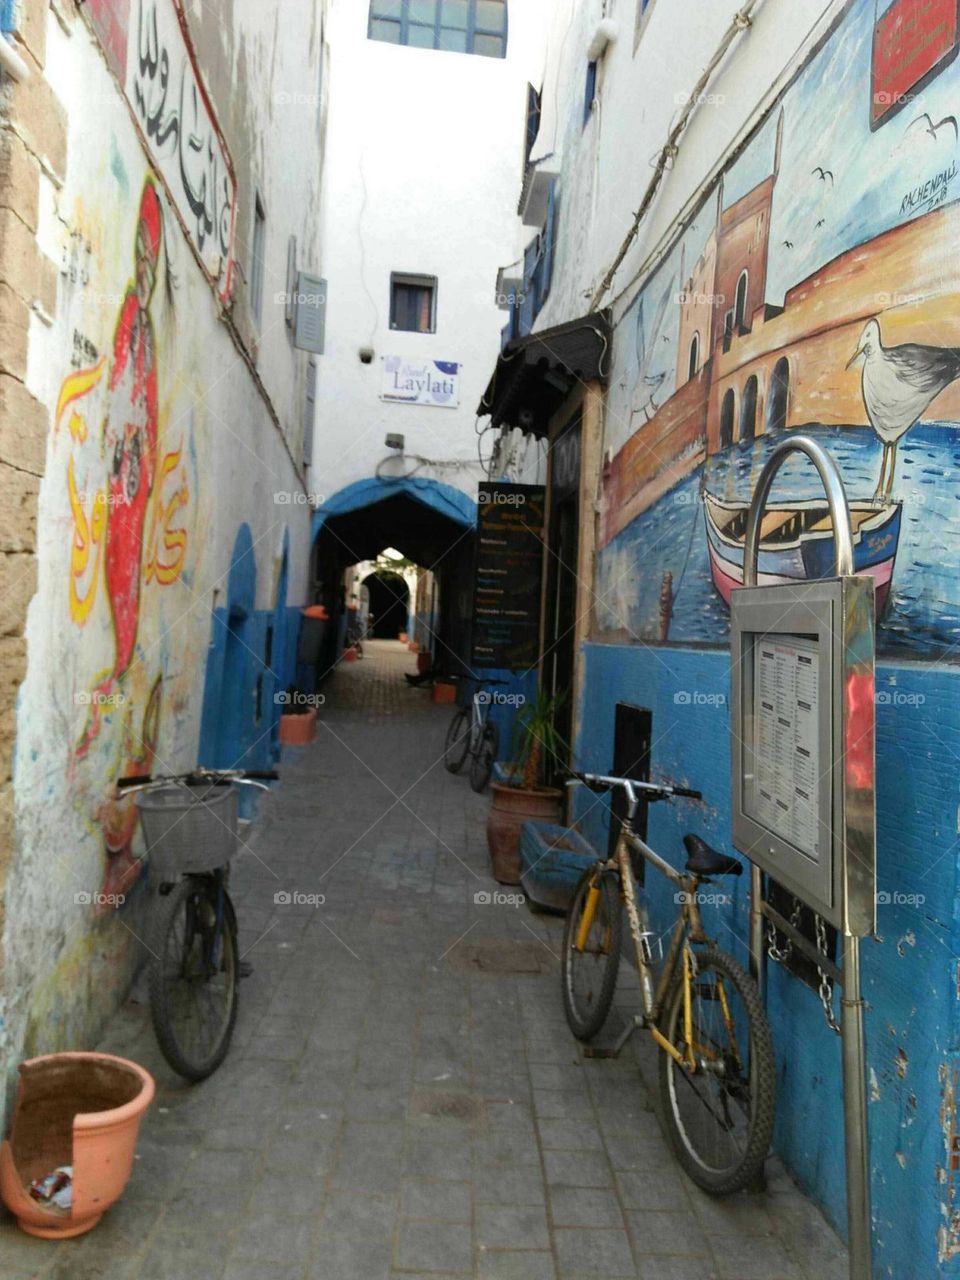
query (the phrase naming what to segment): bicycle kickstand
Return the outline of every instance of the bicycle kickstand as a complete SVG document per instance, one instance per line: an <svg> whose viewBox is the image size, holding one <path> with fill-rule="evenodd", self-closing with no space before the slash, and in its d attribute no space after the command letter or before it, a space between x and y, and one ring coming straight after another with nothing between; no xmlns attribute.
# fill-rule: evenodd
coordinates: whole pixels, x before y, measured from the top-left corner
<svg viewBox="0 0 960 1280"><path fill-rule="evenodd" d="M645 1029L646 1021L643 1015L635 1015L627 1024L613 1043L609 1046L589 1045L584 1048L583 1057L597 1059L609 1059L618 1057L630 1038L636 1031Z"/></svg>

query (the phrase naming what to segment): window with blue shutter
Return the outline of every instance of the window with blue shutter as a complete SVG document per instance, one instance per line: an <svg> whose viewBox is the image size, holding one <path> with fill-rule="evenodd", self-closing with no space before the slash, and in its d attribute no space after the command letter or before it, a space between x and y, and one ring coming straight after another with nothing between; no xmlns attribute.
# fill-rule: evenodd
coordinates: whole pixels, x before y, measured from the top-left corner
<svg viewBox="0 0 960 1280"><path fill-rule="evenodd" d="M584 125L588 122L592 114L597 91L598 61L590 61L587 65L583 121Z"/></svg>
<svg viewBox="0 0 960 1280"><path fill-rule="evenodd" d="M557 180L554 179L550 187L546 223L541 236L542 247L540 265L540 280L538 294L539 301L538 310L545 302L550 292L553 270L557 233L559 197Z"/></svg>
<svg viewBox="0 0 960 1280"><path fill-rule="evenodd" d="M17 0L0 0L0 31L4 34L11 34L17 30L16 15Z"/></svg>

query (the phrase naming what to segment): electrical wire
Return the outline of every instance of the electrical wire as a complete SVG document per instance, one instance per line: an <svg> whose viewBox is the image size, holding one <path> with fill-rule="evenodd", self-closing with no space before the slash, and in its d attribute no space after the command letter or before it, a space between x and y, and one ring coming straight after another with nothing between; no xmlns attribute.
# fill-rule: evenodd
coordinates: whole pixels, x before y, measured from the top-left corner
<svg viewBox="0 0 960 1280"><path fill-rule="evenodd" d="M653 202L666 171L672 167L679 151L679 144L688 124L715 72L738 35L749 30L752 24L752 11L764 0L746 0L744 6L735 15L723 36L717 48L688 98L676 123L672 126L655 162L654 171L629 230L612 262L591 299L590 310L595 310L612 285L614 278L638 235L640 226Z"/></svg>

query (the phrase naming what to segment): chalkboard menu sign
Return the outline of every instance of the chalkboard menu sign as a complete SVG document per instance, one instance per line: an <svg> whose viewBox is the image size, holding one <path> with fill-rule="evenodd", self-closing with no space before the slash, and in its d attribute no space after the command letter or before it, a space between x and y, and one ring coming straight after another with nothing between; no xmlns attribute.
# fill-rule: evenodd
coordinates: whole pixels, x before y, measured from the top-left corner
<svg viewBox="0 0 960 1280"><path fill-rule="evenodd" d="M477 558L474 597L472 663L475 668L526 669L536 665L539 655L541 584L545 511L545 489L541 486L489 483L479 485Z"/></svg>

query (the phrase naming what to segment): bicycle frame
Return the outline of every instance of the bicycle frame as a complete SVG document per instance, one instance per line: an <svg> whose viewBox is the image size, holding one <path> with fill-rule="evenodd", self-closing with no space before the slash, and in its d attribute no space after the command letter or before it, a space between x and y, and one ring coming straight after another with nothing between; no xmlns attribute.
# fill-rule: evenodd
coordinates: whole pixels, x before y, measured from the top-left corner
<svg viewBox="0 0 960 1280"><path fill-rule="evenodd" d="M634 943L644 1009L644 1022L654 1041L680 1064L694 1072L720 1057L713 1049L695 1042L693 1036L693 987L698 965L691 944L707 944L710 940L703 928L697 897L698 876L677 871L644 842L632 827L637 798L631 795L628 815L624 818L613 858L601 862L599 870L618 870L621 893ZM667 956L658 980L655 980L655 962L647 940L652 934L638 904L630 855L633 849L678 887L680 910L672 931ZM684 1002L684 1041L687 1049L681 1051L661 1032L658 1026L678 963L682 963ZM577 950L585 950L600 896L599 883L594 883L589 890L576 941ZM718 978L716 986L722 1014L735 1055L739 1059L733 1022L722 979Z"/></svg>

